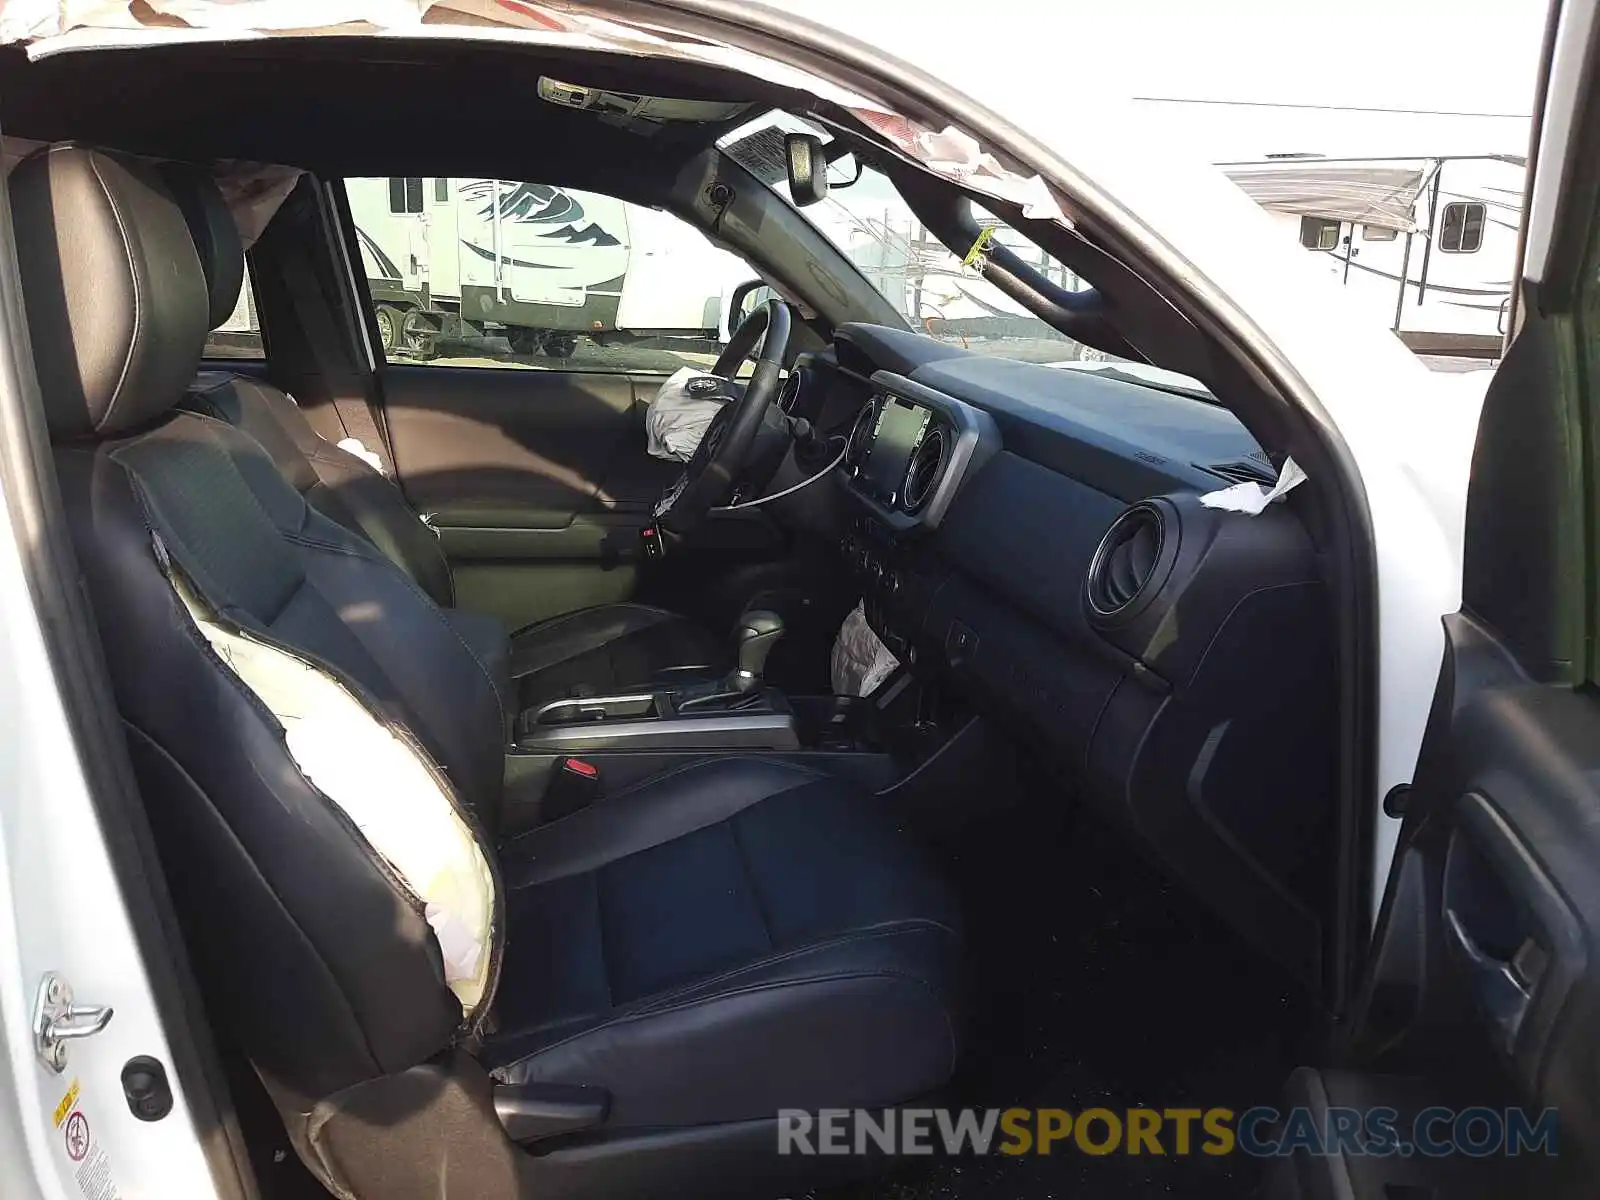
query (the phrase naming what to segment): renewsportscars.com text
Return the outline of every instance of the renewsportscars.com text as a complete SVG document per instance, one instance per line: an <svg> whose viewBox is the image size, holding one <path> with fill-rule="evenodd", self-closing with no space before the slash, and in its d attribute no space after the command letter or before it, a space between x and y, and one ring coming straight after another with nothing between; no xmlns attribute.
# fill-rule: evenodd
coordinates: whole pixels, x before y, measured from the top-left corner
<svg viewBox="0 0 1600 1200"><path fill-rule="evenodd" d="M1394 1108L1330 1108L1320 1114L1304 1108L1235 1110L1217 1107L1119 1110L1009 1109L779 1110L778 1149L780 1154L825 1155L1048 1155L1053 1153L1222 1156L1241 1153L1260 1158L1295 1154L1361 1156L1556 1155L1558 1118L1553 1108L1534 1113L1519 1108L1429 1108L1406 1120Z"/></svg>

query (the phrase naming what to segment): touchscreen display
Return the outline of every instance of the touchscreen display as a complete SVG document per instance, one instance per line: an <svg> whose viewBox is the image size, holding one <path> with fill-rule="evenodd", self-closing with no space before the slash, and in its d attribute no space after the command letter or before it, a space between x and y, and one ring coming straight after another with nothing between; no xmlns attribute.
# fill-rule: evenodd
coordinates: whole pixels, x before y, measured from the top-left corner
<svg viewBox="0 0 1600 1200"><path fill-rule="evenodd" d="M880 410L870 449L862 471L862 479L877 497L892 506L900 500L899 495L912 454L924 436L930 415L929 410L891 396L886 396Z"/></svg>

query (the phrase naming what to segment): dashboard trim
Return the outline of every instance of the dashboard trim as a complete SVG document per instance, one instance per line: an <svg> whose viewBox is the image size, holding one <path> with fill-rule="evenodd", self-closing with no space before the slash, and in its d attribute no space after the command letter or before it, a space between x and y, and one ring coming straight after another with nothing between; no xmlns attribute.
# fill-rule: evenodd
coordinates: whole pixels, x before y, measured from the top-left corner
<svg viewBox="0 0 1600 1200"><path fill-rule="evenodd" d="M879 393L886 392L931 410L952 435L943 466L927 496L914 513L889 507L846 481L850 494L870 512L873 517L897 533L937 528L964 481L1001 448L1001 437L993 418L984 410L898 374L880 369L869 378L876 394L866 403L876 407Z"/></svg>

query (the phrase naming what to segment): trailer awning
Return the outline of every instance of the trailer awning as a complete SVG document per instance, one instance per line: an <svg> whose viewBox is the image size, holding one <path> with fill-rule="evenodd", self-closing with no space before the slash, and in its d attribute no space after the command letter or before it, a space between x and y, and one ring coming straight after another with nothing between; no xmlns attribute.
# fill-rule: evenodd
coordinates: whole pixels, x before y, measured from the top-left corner
<svg viewBox="0 0 1600 1200"><path fill-rule="evenodd" d="M1325 163L1301 163L1231 164L1222 168L1227 176L1258 204L1271 211L1353 222L1411 232L1416 228L1412 211L1427 174L1425 165Z"/></svg>

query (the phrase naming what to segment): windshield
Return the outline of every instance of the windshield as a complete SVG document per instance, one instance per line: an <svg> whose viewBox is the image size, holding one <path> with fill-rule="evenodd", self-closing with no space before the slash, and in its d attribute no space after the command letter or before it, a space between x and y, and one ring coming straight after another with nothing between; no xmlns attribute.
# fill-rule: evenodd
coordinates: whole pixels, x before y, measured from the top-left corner
<svg viewBox="0 0 1600 1200"><path fill-rule="evenodd" d="M974 352L1070 368L1108 370L1155 385L1204 393L1201 385L1186 376L1121 359L1075 341L1034 316L950 252L926 230L886 176L851 156L830 166L828 197L800 211L814 227L840 249L914 329ZM819 132L815 126L778 111L750 122L720 139L719 147L792 204L784 164L783 135L787 132ZM1060 287L1075 292L1091 285L994 215L974 205L979 226L993 230L991 236Z"/></svg>

